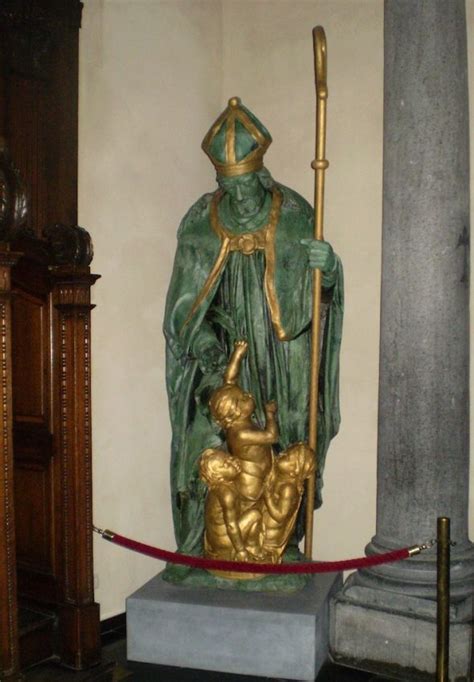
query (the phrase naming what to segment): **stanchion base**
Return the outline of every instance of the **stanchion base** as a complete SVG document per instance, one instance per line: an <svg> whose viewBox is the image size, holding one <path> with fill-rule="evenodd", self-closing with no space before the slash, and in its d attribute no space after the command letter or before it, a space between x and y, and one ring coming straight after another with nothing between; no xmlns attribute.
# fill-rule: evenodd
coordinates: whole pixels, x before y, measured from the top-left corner
<svg viewBox="0 0 474 682"><path fill-rule="evenodd" d="M329 625L329 601L342 586L341 574L315 575L301 591L289 593L252 593L192 588L166 583L159 574L127 599L127 656L130 661L162 665L295 680L314 680L328 655Z"/></svg>

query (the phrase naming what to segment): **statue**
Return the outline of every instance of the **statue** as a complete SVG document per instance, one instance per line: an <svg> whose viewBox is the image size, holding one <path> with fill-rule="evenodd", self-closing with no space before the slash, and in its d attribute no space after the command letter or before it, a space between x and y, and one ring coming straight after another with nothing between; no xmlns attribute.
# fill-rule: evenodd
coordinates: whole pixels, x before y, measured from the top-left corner
<svg viewBox="0 0 474 682"><path fill-rule="evenodd" d="M240 383L254 414L255 424L248 430L267 439L267 445L257 446L273 450L276 458L292 444L308 442L308 385L313 268L319 268L323 274L322 332L319 383L317 463L317 506L321 503L322 476L327 448L339 425L338 384L338 360L343 315L342 265L328 243L312 239L313 212L309 204L294 191L276 182L263 165L263 157L272 139L268 131L237 97L231 99L204 139L202 146L217 170L218 190L199 199L190 209L180 225L174 268L167 299L164 327L167 344L167 384L172 431L171 477L173 516L177 545L180 552L198 555L203 553L204 521L207 486L199 477L199 460L203 451L221 449L232 428L225 421L232 412L237 386L233 386L222 407L223 416L219 423L212 419L208 402L215 390L227 382L224 377L236 340L247 339L248 353L240 358ZM259 492L271 461L270 453L250 484ZM241 461L242 470L226 483L229 490L239 486L247 473ZM296 526L296 538L301 539L304 526L300 521L301 511ZM275 422L273 400L278 406L278 429ZM216 491L214 501L217 506L220 493ZM269 503L268 513L278 505Z"/></svg>
<svg viewBox="0 0 474 682"><path fill-rule="evenodd" d="M237 380L242 360L249 346L245 340L237 340L224 376L224 384L213 392L209 403L212 417L224 430L228 452L211 448L205 450L200 459L200 476L209 489L205 504L204 554L210 558L254 562L263 561L280 562L293 529L303 493L303 481L314 471L314 452L304 443L294 444L275 458L271 447L278 442L279 433L275 415L278 408L273 400L266 404L266 426L263 430L251 419L255 409L254 397L243 391ZM217 575L238 579L261 578L262 574L214 571Z"/></svg>

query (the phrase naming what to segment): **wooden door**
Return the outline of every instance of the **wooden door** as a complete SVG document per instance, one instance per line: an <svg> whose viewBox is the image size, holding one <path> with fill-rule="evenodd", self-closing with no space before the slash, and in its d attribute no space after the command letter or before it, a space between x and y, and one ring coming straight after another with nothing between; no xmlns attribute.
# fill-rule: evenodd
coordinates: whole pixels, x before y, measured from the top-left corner
<svg viewBox="0 0 474 682"><path fill-rule="evenodd" d="M53 655L52 640L55 623L53 608L48 609L48 604L54 604L58 598L56 546L54 528L54 509L57 496L55 485L57 463L53 449L51 362L52 355L50 341L51 315L47 269L40 264L21 258L12 272L12 392L15 522L18 587L22 605L20 630L23 634L20 650L22 664L26 665L41 657Z"/></svg>

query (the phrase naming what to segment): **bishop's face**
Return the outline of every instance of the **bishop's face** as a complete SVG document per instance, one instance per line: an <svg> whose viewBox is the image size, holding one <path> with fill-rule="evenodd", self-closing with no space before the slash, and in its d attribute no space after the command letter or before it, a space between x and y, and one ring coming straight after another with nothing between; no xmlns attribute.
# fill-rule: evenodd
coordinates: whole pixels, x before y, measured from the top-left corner
<svg viewBox="0 0 474 682"><path fill-rule="evenodd" d="M230 177L218 176L217 180L220 187L229 197L230 207L235 217L242 222L244 222L256 216L261 209L265 199L265 190L261 183L257 174L253 172L238 176Z"/></svg>

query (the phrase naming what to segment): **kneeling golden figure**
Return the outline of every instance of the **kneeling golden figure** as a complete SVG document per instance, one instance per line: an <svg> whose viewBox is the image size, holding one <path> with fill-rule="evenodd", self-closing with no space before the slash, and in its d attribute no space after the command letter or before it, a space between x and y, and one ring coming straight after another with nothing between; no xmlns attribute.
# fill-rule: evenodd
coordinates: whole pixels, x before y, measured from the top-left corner
<svg viewBox="0 0 474 682"><path fill-rule="evenodd" d="M314 453L305 443L298 443L291 446L276 459L273 473L264 490L262 510L262 521L264 529L263 549L273 563L280 563L283 554L294 528L304 489L304 481L313 473L315 466Z"/></svg>
<svg viewBox="0 0 474 682"><path fill-rule="evenodd" d="M257 426L252 419L255 403L253 397L241 389L237 382L241 362L248 348L246 341L237 341L224 376L224 384L213 393L210 402L211 414L224 430L228 452L217 449L207 449L202 453L200 461L200 476L208 487L205 509L205 555L210 558L242 561L279 563L294 527L304 488L304 480L314 471L314 454L305 443L297 443L276 457L271 449L279 437L275 401L266 404L266 423L263 429ZM263 574L214 571L219 576L238 579L261 578Z"/></svg>

